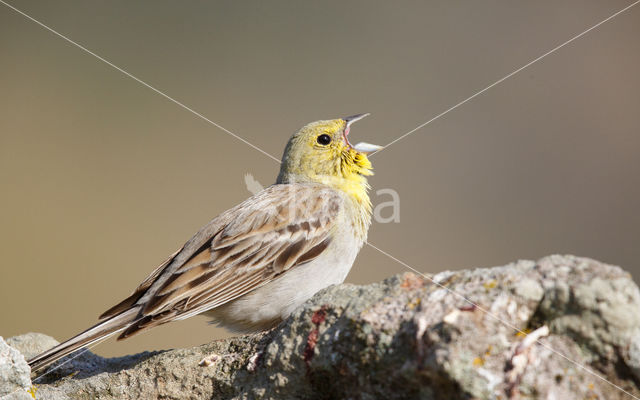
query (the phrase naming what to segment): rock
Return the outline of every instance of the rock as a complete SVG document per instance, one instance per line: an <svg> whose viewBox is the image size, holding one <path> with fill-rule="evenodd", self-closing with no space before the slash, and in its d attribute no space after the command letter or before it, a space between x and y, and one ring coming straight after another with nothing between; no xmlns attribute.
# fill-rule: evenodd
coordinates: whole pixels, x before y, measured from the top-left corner
<svg viewBox="0 0 640 400"><path fill-rule="evenodd" d="M0 336L0 398L8 400L21 400L26 399L33 400L29 391L32 387L30 379L31 370L22 354L17 350L11 347Z"/></svg>
<svg viewBox="0 0 640 400"><path fill-rule="evenodd" d="M280 399L299 398L396 399L413 398L436 399L527 399L531 398L584 399L622 399L640 395L640 292L628 273L617 267L574 256L550 256L537 262L519 261L508 266L439 273L432 280L410 273L394 276L382 282L364 286L340 285L322 290L276 329L260 334L217 341L197 347L108 359L99 358L88 351L37 380L37 399L250 399L259 398ZM24 352L39 348L47 337L31 334L10 339ZM208 366L197 365L208 356Z"/></svg>
<svg viewBox="0 0 640 400"><path fill-rule="evenodd" d="M52 337L41 333L29 333L7 339L7 344L22 353L25 359L29 359L58 344L59 342Z"/></svg>

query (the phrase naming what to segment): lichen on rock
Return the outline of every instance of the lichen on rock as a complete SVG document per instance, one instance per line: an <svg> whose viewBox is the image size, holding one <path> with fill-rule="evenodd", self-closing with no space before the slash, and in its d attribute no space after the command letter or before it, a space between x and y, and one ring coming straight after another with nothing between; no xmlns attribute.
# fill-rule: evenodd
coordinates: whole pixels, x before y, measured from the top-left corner
<svg viewBox="0 0 640 400"><path fill-rule="evenodd" d="M328 398L389 399L422 398L426 399L591 398L614 399L628 398L624 391L640 396L640 292L628 273L619 268L589 259L570 256L550 256L538 261L519 261L505 266L439 273L431 279L408 272L370 285L339 285L322 290L271 332L216 341L198 347L104 359L87 352L52 372L38 383L37 399L153 399L158 398L179 399ZM32 334L9 339L17 348L30 356L51 344L51 339ZM198 362L209 355L208 367Z"/></svg>

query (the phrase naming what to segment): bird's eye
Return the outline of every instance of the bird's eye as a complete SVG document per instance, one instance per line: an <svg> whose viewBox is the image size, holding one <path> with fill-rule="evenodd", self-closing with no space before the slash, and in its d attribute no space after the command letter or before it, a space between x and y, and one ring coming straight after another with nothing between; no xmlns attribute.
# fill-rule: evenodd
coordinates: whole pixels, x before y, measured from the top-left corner
<svg viewBox="0 0 640 400"><path fill-rule="evenodd" d="M317 143L318 143L325 146L329 144L331 142L331 138L330 136L326 134L323 134L317 137Z"/></svg>

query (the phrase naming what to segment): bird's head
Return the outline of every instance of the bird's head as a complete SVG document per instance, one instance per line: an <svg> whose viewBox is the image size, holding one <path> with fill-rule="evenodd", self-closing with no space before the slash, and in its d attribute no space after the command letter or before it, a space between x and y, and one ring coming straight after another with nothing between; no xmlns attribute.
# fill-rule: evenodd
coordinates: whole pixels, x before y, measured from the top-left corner
<svg viewBox="0 0 640 400"><path fill-rule="evenodd" d="M291 137L285 149L277 183L312 182L321 183L344 191L359 198L366 195L368 187L366 176L373 174L372 167L367 155L381 149L382 147L365 143L351 145L348 139L351 124L365 117L370 114L361 114L338 119L317 121L307 124Z"/></svg>

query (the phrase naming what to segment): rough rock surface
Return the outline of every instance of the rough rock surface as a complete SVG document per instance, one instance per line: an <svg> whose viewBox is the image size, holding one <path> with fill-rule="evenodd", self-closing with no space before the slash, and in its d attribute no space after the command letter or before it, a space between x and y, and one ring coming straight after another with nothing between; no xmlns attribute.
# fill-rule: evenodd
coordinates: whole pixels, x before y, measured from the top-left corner
<svg viewBox="0 0 640 400"><path fill-rule="evenodd" d="M32 386L29 377L30 373L30 369L25 360L19 351L9 346L1 336L0 338L0 399L6 399L19 400L32 398L29 392Z"/></svg>
<svg viewBox="0 0 640 400"><path fill-rule="evenodd" d="M113 359L104 359L87 352L35 381L37 399L251 399L255 398L362 399L473 399L547 398L552 399L622 399L640 395L640 292L628 273L617 267L574 256L549 256L537 262L521 261L500 267L440 273L428 279L408 272L368 286L340 285L323 290L272 332L217 341L194 348L141 354ZM29 355L52 342L45 335L29 334L11 339L12 344ZM210 366L198 366L200 359L212 354Z"/></svg>

